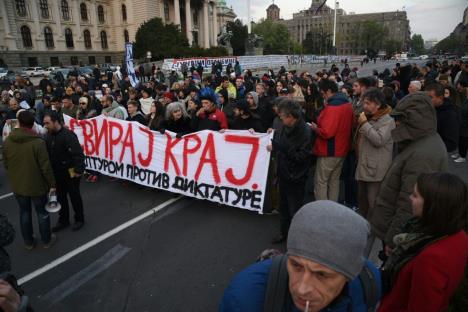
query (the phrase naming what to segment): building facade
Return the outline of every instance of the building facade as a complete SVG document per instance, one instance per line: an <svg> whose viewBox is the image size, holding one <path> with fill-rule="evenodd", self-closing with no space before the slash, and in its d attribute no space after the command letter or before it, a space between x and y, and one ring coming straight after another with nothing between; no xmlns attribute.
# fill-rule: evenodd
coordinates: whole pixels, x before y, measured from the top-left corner
<svg viewBox="0 0 468 312"><path fill-rule="evenodd" d="M280 9L277 5L273 3L267 9L267 19L270 20L275 21L279 21L280 19Z"/></svg>
<svg viewBox="0 0 468 312"><path fill-rule="evenodd" d="M226 6L225 1L199 0L0 0L0 66L16 67L25 66L45 66L78 65L122 62L125 42L132 42L140 25L146 21L155 17L162 18L164 22L179 25L191 44L207 48L217 46L217 36L223 24L236 18L234 12Z"/></svg>
<svg viewBox="0 0 468 312"><path fill-rule="evenodd" d="M336 53L342 55L356 55L361 53L367 49L363 42L356 39L359 28L363 22L372 21L376 22L384 26L388 32L385 40L391 39L401 43L400 51L407 51L410 40L410 27L406 12L402 11L359 14L351 13L347 14L343 9L337 8L337 15L336 38ZM322 6L323 0L313 0L309 9L293 14L293 18L288 20L278 20L287 26L291 35L297 42L302 43L306 37L307 32L321 36L328 36L331 43L331 37L333 33L334 21L334 9L326 5ZM272 12L271 5L267 11L267 16L275 11L274 6Z"/></svg>

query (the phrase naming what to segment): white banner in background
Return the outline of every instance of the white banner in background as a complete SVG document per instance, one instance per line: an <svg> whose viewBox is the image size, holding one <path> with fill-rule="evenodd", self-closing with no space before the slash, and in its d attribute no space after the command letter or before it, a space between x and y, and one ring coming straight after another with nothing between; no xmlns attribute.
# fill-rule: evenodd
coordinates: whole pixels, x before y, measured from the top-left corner
<svg viewBox="0 0 468 312"><path fill-rule="evenodd" d="M181 138L176 138L174 133L167 132L163 135L158 132L152 131L136 122L130 122L102 116L86 120L76 120L64 115L65 123L77 136L83 147L87 169L100 172L106 175L131 181L142 185L224 204L261 213L264 201L270 155L266 147L270 143L272 134L251 134L247 131L228 131L221 133L207 130L187 135Z"/></svg>
<svg viewBox="0 0 468 312"><path fill-rule="evenodd" d="M216 62L221 62L224 68L229 64L235 65L237 58L236 56L229 56L225 57L201 57L195 58L173 59L165 59L163 65L163 70L176 71L181 71L182 64L186 64L189 70L192 66L196 68L201 63L205 71L211 71L212 64Z"/></svg>

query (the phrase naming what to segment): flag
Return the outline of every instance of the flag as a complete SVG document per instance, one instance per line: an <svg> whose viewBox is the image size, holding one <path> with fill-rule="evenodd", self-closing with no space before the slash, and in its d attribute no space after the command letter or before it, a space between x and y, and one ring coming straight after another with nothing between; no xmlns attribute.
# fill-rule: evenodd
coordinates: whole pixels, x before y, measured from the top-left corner
<svg viewBox="0 0 468 312"><path fill-rule="evenodd" d="M327 1L328 0L324 0L323 3L318 6L315 12L316 15L319 11L320 11Z"/></svg>
<svg viewBox="0 0 468 312"><path fill-rule="evenodd" d="M133 62L133 44L131 43L126 43L125 46L126 49L125 54L125 61L127 69L128 77L130 78L130 82L132 86L132 87L136 87L139 83L139 81L136 75Z"/></svg>

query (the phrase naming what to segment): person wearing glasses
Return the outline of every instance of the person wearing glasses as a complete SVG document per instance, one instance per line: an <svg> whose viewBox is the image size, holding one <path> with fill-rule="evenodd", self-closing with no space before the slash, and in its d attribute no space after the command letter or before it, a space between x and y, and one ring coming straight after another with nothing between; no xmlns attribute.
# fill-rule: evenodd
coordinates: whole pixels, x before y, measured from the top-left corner
<svg viewBox="0 0 468 312"><path fill-rule="evenodd" d="M79 100L79 109L78 109L76 118L79 120L88 119L92 118L97 116L97 112L96 109L92 108L89 101L88 97L81 97Z"/></svg>

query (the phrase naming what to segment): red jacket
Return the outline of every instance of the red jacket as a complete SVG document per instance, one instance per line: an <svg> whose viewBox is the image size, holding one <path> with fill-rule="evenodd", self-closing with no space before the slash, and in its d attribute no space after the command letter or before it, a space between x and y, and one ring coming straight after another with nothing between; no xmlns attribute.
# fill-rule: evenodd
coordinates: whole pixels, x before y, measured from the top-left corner
<svg viewBox="0 0 468 312"><path fill-rule="evenodd" d="M329 98L325 107L318 117L316 133L317 135L313 151L316 156L323 157L345 157L349 151L351 146L352 128L353 127L354 115L352 105L345 96L344 94L338 93Z"/></svg>
<svg viewBox="0 0 468 312"><path fill-rule="evenodd" d="M427 247L418 255L404 266L399 273L392 289L382 300L378 312L404 312L409 311L438 312L447 310L451 298L463 278L465 268L468 258L468 236L464 231L460 231Z"/></svg>

